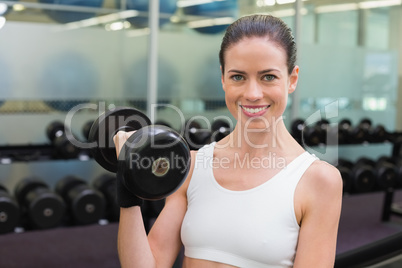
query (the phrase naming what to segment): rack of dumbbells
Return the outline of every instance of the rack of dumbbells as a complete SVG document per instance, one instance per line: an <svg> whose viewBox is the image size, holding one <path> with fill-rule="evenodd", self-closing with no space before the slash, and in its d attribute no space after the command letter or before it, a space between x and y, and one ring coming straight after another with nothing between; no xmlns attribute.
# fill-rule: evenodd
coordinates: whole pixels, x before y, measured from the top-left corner
<svg viewBox="0 0 402 268"><path fill-rule="evenodd" d="M32 230L41 230L60 227L95 224L104 224L110 222L117 222L119 217L119 208L116 203L115 196L116 175L111 173L104 173L90 181L75 175L69 175L59 179L53 189L43 179L33 175L25 178L21 178L13 189L9 189L0 182L0 234L15 232L24 232ZM92 159L91 150L84 148L78 148L67 136L71 133L61 121L55 121L48 124L45 132L49 142L42 144L6 145L0 146L0 163L4 165L26 162L77 160L87 160ZM144 216L144 225L149 226L149 220L159 213L163 205L163 201L155 202L146 202L142 208ZM93 120L84 124L82 128L82 136L88 139L89 133Z"/></svg>
<svg viewBox="0 0 402 268"><path fill-rule="evenodd" d="M387 143L392 148L389 154L380 156L375 158L367 156L361 156L355 161L351 161L345 156L340 155L334 164L338 168L343 180L343 190L344 194L357 194L383 191L385 195L383 206L382 217L382 221L389 221L391 215L397 215L402 216L402 209L398 204L393 202L394 191L402 188L402 133L396 132L390 132L381 124L374 126L369 118L363 118L357 125L352 125L351 120L347 119L343 119L337 124L332 125L329 121L324 119L307 126L304 120L300 119L293 120L291 127L291 133L300 144L309 147L331 145L341 146L356 145L368 146L379 145Z"/></svg>

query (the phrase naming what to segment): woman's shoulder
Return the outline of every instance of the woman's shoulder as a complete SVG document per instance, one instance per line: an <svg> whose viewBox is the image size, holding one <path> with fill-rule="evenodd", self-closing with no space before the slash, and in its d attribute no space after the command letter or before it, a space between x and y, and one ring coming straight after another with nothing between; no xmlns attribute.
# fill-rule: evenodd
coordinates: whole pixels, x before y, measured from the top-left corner
<svg viewBox="0 0 402 268"><path fill-rule="evenodd" d="M309 191L313 191L315 193L320 193L325 194L342 192L343 184L342 178L338 169L334 166L325 161L317 159L311 165L306 171L304 175L304 181Z"/></svg>

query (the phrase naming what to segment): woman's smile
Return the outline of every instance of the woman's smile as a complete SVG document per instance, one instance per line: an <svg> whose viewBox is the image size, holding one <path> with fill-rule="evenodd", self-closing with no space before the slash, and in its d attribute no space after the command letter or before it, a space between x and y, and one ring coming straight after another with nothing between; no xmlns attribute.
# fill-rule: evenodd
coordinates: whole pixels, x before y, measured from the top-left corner
<svg viewBox="0 0 402 268"><path fill-rule="evenodd" d="M261 116L267 111L270 106L271 105L239 105L241 108L244 114L249 117L254 117Z"/></svg>

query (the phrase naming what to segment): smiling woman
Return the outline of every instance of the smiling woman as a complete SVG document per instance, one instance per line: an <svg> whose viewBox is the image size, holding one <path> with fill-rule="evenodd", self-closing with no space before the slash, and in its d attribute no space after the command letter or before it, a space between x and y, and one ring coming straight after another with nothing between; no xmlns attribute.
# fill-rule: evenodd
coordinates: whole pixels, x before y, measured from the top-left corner
<svg viewBox="0 0 402 268"><path fill-rule="evenodd" d="M289 93L295 92L299 75L299 67L295 65L296 53L295 43L289 27L281 20L269 15L252 15L241 18L229 26L224 36L219 55L221 67L221 78L227 107L237 121L233 131L223 139L205 146L191 154L191 168L184 184L174 193L167 198L164 208L147 237L143 227L138 199L122 190L117 193L132 201L132 206L123 205L120 215L118 247L122 266L154 267L161 266L171 267L180 249L184 245L183 267L216 267L220 268L239 267L332 267L334 263L338 223L340 215L342 192L342 180L336 168L318 159L303 149L288 132L282 119ZM117 135L115 142L119 144L125 142L124 135Z"/></svg>

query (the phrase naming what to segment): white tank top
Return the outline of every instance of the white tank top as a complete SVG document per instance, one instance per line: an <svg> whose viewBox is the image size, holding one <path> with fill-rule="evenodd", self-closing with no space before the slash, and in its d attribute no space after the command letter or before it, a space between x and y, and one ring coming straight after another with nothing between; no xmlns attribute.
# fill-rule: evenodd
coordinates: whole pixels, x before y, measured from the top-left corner
<svg viewBox="0 0 402 268"><path fill-rule="evenodd" d="M208 260L240 267L253 268L266 267L292 267L295 255L300 227L297 222L294 209L294 193L297 185L304 172L317 158L306 151L292 161L277 174L266 182L252 189L241 191L233 191L220 186L213 176L213 154L215 142L202 148L196 153L195 166L187 192L188 205L181 229L181 236L185 251L185 256L192 258Z"/></svg>

